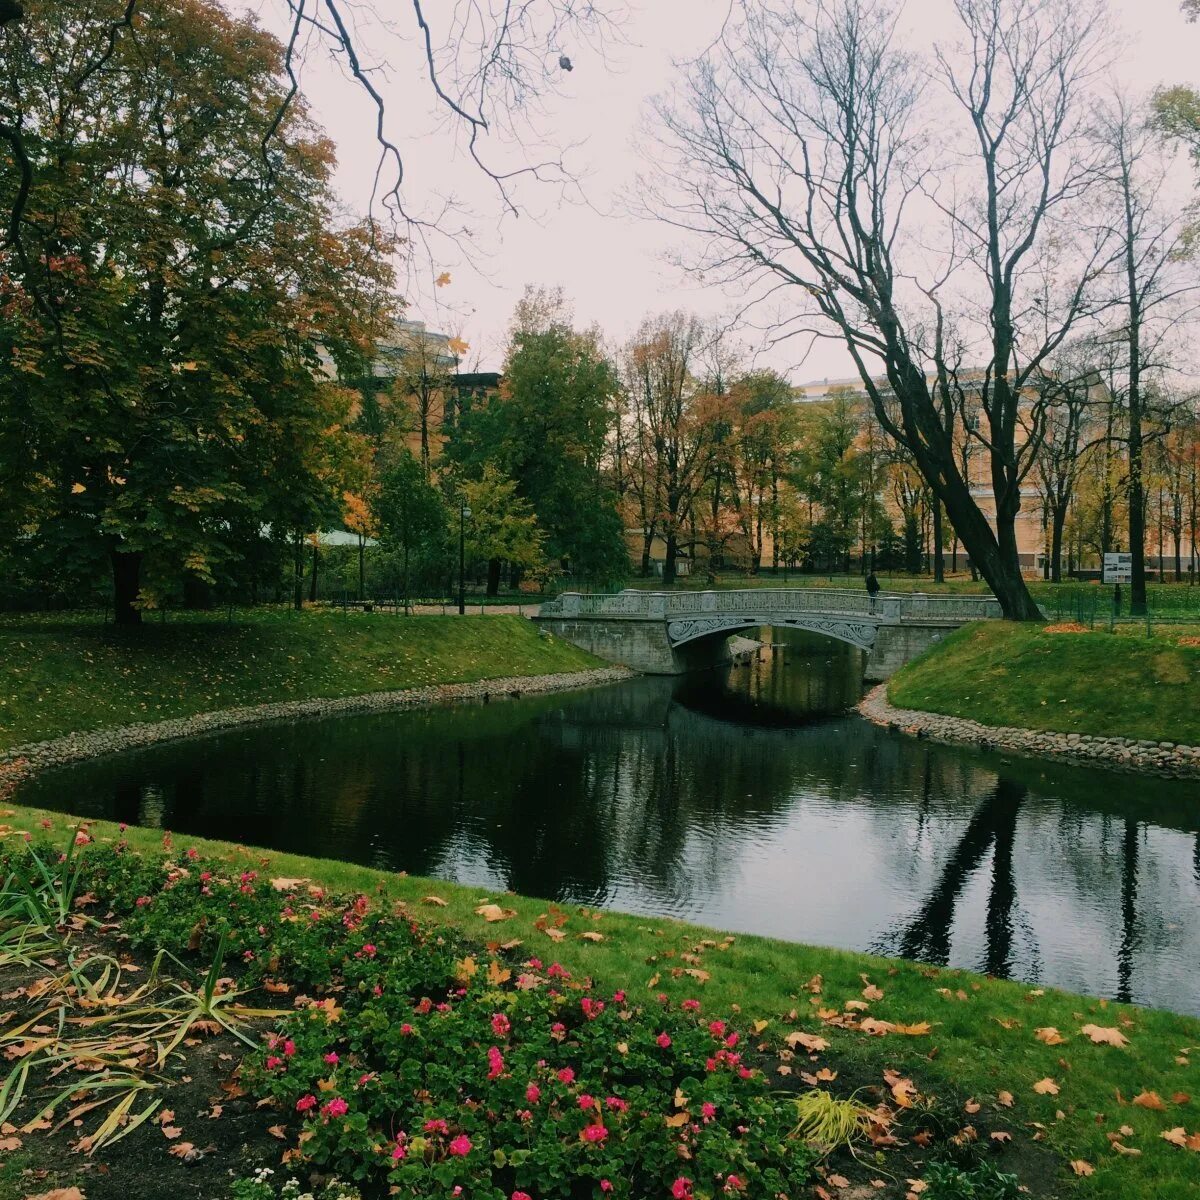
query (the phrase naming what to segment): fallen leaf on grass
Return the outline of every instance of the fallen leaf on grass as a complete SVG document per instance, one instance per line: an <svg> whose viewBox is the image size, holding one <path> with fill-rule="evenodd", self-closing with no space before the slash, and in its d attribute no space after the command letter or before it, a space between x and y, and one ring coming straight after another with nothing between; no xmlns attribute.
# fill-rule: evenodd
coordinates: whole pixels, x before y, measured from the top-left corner
<svg viewBox="0 0 1200 1200"><path fill-rule="evenodd" d="M1171 1103L1178 1105L1187 1105L1190 1101L1190 1095L1183 1092L1177 1092L1171 1095Z"/></svg>
<svg viewBox="0 0 1200 1200"><path fill-rule="evenodd" d="M429 906L444 907L448 907L448 902L440 897L435 895L428 895L423 897L421 903Z"/></svg>
<svg viewBox="0 0 1200 1200"><path fill-rule="evenodd" d="M605 936L596 931L589 930L579 934L580 939L592 942L602 942Z"/></svg>
<svg viewBox="0 0 1200 1200"><path fill-rule="evenodd" d="M515 910L505 909L498 905L491 903L481 905L475 909L475 914L484 918L487 922L492 923L510 919L517 915Z"/></svg>
<svg viewBox="0 0 1200 1200"><path fill-rule="evenodd" d="M1040 1041L1048 1045L1054 1045L1065 1044L1066 1041L1055 1027L1044 1027L1035 1029L1035 1037Z"/></svg>
<svg viewBox="0 0 1200 1200"><path fill-rule="evenodd" d="M287 1129L282 1125L274 1125L267 1128L267 1132L272 1136L283 1141L287 1139Z"/></svg>
<svg viewBox="0 0 1200 1200"><path fill-rule="evenodd" d="M785 1037L785 1043L794 1050L798 1045L808 1051L819 1052L828 1048L829 1042L824 1038L801 1031L796 1031Z"/></svg>
<svg viewBox="0 0 1200 1200"><path fill-rule="evenodd" d="M1006 1131L994 1131L989 1134L991 1139L999 1143L1005 1143L1011 1141L1012 1135Z"/></svg>
<svg viewBox="0 0 1200 1200"><path fill-rule="evenodd" d="M180 1137L182 1133L181 1127L169 1125L163 1125L161 1130L164 1136L169 1140L174 1140Z"/></svg>
<svg viewBox="0 0 1200 1200"><path fill-rule="evenodd" d="M1070 1163L1071 1168L1076 1175L1082 1177L1091 1176L1094 1172L1095 1168L1089 1163L1084 1160L1072 1160Z"/></svg>
<svg viewBox="0 0 1200 1200"><path fill-rule="evenodd" d="M1160 1132L1161 1139L1185 1149L1188 1141L1186 1130L1182 1126Z"/></svg>
<svg viewBox="0 0 1200 1200"><path fill-rule="evenodd" d="M1154 1111L1165 1111L1166 1105L1158 1094L1153 1091L1143 1091L1131 1100L1131 1104Z"/></svg>
<svg viewBox="0 0 1200 1200"><path fill-rule="evenodd" d="M556 942L559 942L565 939L566 935L563 930L556 928L548 927L542 931L550 938Z"/></svg>
<svg viewBox="0 0 1200 1200"><path fill-rule="evenodd" d="M837 1189L843 1189L850 1186L850 1180L839 1174L833 1174L827 1177L827 1182Z"/></svg>
<svg viewBox="0 0 1200 1200"><path fill-rule="evenodd" d="M1014 1098L1012 1093L1008 1091L1001 1091L997 1093L997 1099L1000 1104L1006 1107L1012 1107L1014 1103Z"/></svg>
<svg viewBox="0 0 1200 1200"><path fill-rule="evenodd" d="M86 1200L85 1194L77 1187L72 1186L65 1188L59 1188L35 1195L26 1196L24 1200Z"/></svg>
<svg viewBox="0 0 1200 1200"><path fill-rule="evenodd" d="M303 884L307 884L311 880L304 878L277 877L270 880L271 886L278 891L290 891Z"/></svg>
<svg viewBox="0 0 1200 1200"><path fill-rule="evenodd" d="M1036 1082L1033 1086L1035 1093L1046 1095L1055 1095L1059 1094L1060 1089L1056 1082L1051 1078L1045 1078Z"/></svg>
<svg viewBox="0 0 1200 1200"><path fill-rule="evenodd" d="M1114 1027L1100 1027L1094 1024L1087 1024L1081 1028L1080 1033L1089 1038L1094 1044L1105 1044L1120 1048L1129 1044L1129 1039Z"/></svg>
<svg viewBox="0 0 1200 1200"><path fill-rule="evenodd" d="M1137 1157L1142 1153L1140 1149L1127 1147L1120 1142L1115 1140L1110 1142L1113 1151L1123 1156Z"/></svg>
<svg viewBox="0 0 1200 1200"><path fill-rule="evenodd" d="M866 1001L878 1001L884 999L884 992L872 983L868 983L861 993Z"/></svg>

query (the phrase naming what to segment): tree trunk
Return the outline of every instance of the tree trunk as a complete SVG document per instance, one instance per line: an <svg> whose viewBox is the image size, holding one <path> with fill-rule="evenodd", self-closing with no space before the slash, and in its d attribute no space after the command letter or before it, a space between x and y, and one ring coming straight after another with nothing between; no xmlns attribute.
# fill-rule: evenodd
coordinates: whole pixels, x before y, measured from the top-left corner
<svg viewBox="0 0 1200 1200"><path fill-rule="evenodd" d="M502 560L498 558L491 558L488 562L487 582L486 593L489 597L493 597L498 594L500 581Z"/></svg>
<svg viewBox="0 0 1200 1200"><path fill-rule="evenodd" d="M945 580L945 564L943 538L942 504L935 498L933 502L933 535L934 557L934 582L943 584Z"/></svg>
<svg viewBox="0 0 1200 1200"><path fill-rule="evenodd" d="M1066 506L1057 506L1051 509L1051 582L1058 583L1062 581L1062 548L1066 514Z"/></svg>
<svg viewBox="0 0 1200 1200"><path fill-rule="evenodd" d="M293 607L297 612L303 609L303 543L302 534L296 532L294 541L293 564Z"/></svg>
<svg viewBox="0 0 1200 1200"><path fill-rule="evenodd" d="M672 585L675 581L676 577L678 550L677 536L672 526L665 539L665 555L663 573L663 585Z"/></svg>
<svg viewBox="0 0 1200 1200"><path fill-rule="evenodd" d="M141 611L136 607L140 589L139 581L142 556L141 551L121 551L114 548L110 554L113 582L114 616L115 624L121 626L136 626L142 623Z"/></svg>
<svg viewBox="0 0 1200 1200"><path fill-rule="evenodd" d="M319 543L314 540L313 547L310 584L309 593L309 603L315 603L318 597L319 550Z"/></svg>
<svg viewBox="0 0 1200 1200"><path fill-rule="evenodd" d="M361 603L365 597L365 536L359 533L358 538L358 591L357 598Z"/></svg>

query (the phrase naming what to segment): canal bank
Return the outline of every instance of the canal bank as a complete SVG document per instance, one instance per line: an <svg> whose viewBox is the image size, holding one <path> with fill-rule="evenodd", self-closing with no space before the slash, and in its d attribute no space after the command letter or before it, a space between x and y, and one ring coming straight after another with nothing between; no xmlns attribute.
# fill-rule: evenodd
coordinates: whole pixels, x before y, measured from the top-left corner
<svg viewBox="0 0 1200 1200"><path fill-rule="evenodd" d="M871 689L857 706L857 712L875 724L946 745L960 745L1054 759L1076 764L1173 779L1200 778L1200 746L1187 746L1168 741L1054 732L981 723L972 719L898 707L890 702L886 682Z"/></svg>

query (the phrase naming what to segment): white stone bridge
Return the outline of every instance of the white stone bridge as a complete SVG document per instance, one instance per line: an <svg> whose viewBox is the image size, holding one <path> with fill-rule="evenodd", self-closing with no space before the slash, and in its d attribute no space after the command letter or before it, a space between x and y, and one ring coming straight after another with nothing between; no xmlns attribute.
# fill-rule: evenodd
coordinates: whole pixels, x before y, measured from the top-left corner
<svg viewBox="0 0 1200 1200"><path fill-rule="evenodd" d="M630 589L616 594L565 593L542 605L535 620L546 629L601 658L649 674L677 674L714 665L727 658L726 639L733 632L763 626L798 629L834 638L866 651L864 675L867 680L881 680L955 628L975 620L1000 618L1001 608L995 597L886 593L870 598L865 590L800 588L760 588L690 592L653 592Z"/></svg>

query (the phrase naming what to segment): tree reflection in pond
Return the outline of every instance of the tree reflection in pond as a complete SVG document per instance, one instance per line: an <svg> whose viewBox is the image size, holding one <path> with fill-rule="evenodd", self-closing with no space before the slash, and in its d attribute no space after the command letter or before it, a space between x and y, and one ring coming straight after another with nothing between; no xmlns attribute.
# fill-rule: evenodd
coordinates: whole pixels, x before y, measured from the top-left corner
<svg viewBox="0 0 1200 1200"><path fill-rule="evenodd" d="M1193 785L1139 780L943 747L895 735L842 714L858 693L858 653L826 641L791 638L788 645L725 672L680 679L644 679L580 694L240 730L64 769L30 781L19 798L33 804L458 880L492 892L508 888L557 900L678 916L721 927L852 948L873 949L1195 1011L1200 1009L1191 967L1200 957L1200 832Z"/></svg>

